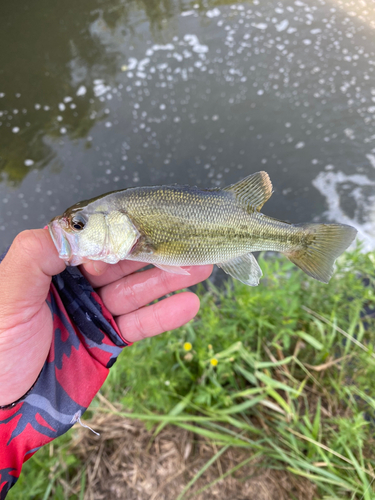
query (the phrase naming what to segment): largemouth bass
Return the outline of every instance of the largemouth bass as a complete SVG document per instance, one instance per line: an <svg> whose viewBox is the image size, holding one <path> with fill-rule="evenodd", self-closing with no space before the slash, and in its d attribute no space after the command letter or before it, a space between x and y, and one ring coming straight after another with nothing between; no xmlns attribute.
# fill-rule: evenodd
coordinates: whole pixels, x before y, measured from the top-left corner
<svg viewBox="0 0 375 500"><path fill-rule="evenodd" d="M89 260L100 260L113 264L123 259L145 262L172 273L189 274L181 266L216 264L228 274L248 285L257 286L262 273L252 251L274 251L283 253L308 275L327 284L332 275L334 261L353 241L357 232L355 228L341 224L292 224L274 219L259 212L272 193L272 185L267 172L259 172L223 189L202 189L186 186L169 186L130 188L109 193L87 201L80 202L66 210L62 216L55 217L49 224L49 231L61 258L69 265L78 265Z"/></svg>

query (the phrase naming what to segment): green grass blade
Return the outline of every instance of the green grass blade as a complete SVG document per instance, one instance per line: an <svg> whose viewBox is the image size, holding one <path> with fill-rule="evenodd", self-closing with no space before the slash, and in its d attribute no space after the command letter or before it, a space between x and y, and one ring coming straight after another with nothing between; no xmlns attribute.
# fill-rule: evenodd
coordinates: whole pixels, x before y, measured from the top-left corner
<svg viewBox="0 0 375 500"><path fill-rule="evenodd" d="M196 474L189 482L184 488L177 498L177 500L182 500L185 494L211 465L229 448L229 445L226 445L217 452Z"/></svg>
<svg viewBox="0 0 375 500"><path fill-rule="evenodd" d="M199 495L200 494L211 487L219 481L224 479L228 476L232 474L260 456L262 455L262 452L258 452L253 455L252 456L247 458L226 472L219 477L212 481L208 484L201 488L190 496L187 498L192 498Z"/></svg>
<svg viewBox="0 0 375 500"><path fill-rule="evenodd" d="M85 491L86 485L86 469L83 469L82 474L80 485L80 491L79 500L84 500Z"/></svg>
<svg viewBox="0 0 375 500"><path fill-rule="evenodd" d="M291 363L294 359L294 356L288 356L282 360L274 362L255 362L255 367L258 371L263 369L276 367L284 365Z"/></svg>
<svg viewBox="0 0 375 500"><path fill-rule="evenodd" d="M256 377L267 386L276 389L281 389L287 392L298 395L298 391L297 391L291 387L286 384L274 379L259 371L256 371L255 374Z"/></svg>
<svg viewBox="0 0 375 500"><path fill-rule="evenodd" d="M323 349L323 344L316 339L311 335L303 331L298 330L295 333L306 342L311 345L314 349L321 350Z"/></svg>
<svg viewBox="0 0 375 500"><path fill-rule="evenodd" d="M266 395L262 395L253 398L240 404L234 405L230 408L221 410L217 410L217 415L229 415L242 412L256 405L260 402L266 398Z"/></svg>
<svg viewBox="0 0 375 500"><path fill-rule="evenodd" d="M187 396L174 407L169 413L170 416L176 416L180 414L187 407L191 400L192 399L193 391L190 391ZM161 422L156 429L154 433L154 437L158 435L161 431L168 423L168 422L164 421L166 422Z"/></svg>

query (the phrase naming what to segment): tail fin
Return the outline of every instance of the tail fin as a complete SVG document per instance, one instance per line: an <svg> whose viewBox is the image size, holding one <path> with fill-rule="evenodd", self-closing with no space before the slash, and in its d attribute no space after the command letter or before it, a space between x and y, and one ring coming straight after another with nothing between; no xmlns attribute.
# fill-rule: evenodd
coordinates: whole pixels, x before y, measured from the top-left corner
<svg viewBox="0 0 375 500"><path fill-rule="evenodd" d="M345 251L355 238L357 230L349 225L337 224L297 224L296 226L301 228L305 236L303 243L303 248L286 254L290 261L300 268L308 275L321 282L328 283L333 273L333 265L336 259Z"/></svg>

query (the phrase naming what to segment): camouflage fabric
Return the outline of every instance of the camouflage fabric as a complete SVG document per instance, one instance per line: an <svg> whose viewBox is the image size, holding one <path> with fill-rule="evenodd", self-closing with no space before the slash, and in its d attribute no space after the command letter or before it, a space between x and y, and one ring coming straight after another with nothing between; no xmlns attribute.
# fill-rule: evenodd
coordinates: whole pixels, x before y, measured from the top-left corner
<svg viewBox="0 0 375 500"><path fill-rule="evenodd" d="M27 460L41 447L69 430L85 411L102 385L123 347L129 345L121 335L113 318L91 286L76 267L68 267L65 271L53 278L47 300L53 319L54 331L50 352L37 381L31 390L19 401L0 410L0 500L4 500L9 490L16 482L20 474L23 463Z"/></svg>

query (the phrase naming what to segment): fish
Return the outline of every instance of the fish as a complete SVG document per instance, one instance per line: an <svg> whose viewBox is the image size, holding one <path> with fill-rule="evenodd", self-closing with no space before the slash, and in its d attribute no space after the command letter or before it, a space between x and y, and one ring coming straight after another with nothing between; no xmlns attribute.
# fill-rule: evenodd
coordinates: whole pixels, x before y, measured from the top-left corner
<svg viewBox="0 0 375 500"><path fill-rule="evenodd" d="M273 251L282 253L309 276L324 283L328 283L334 271L334 261L350 246L358 231L352 226L336 223L331 224L305 223L292 224L264 215L260 211L273 192L272 184L268 174L262 170L224 188L204 189L183 185L136 187L115 191L76 204L66 210L63 214L52 219L48 226L51 235L60 257L68 265L76 266L91 260L99 260L113 264L125 259L151 264L169 273L190 274L183 266L215 264L234 278L250 286L258 286L262 272L252 252L259 251Z"/></svg>

